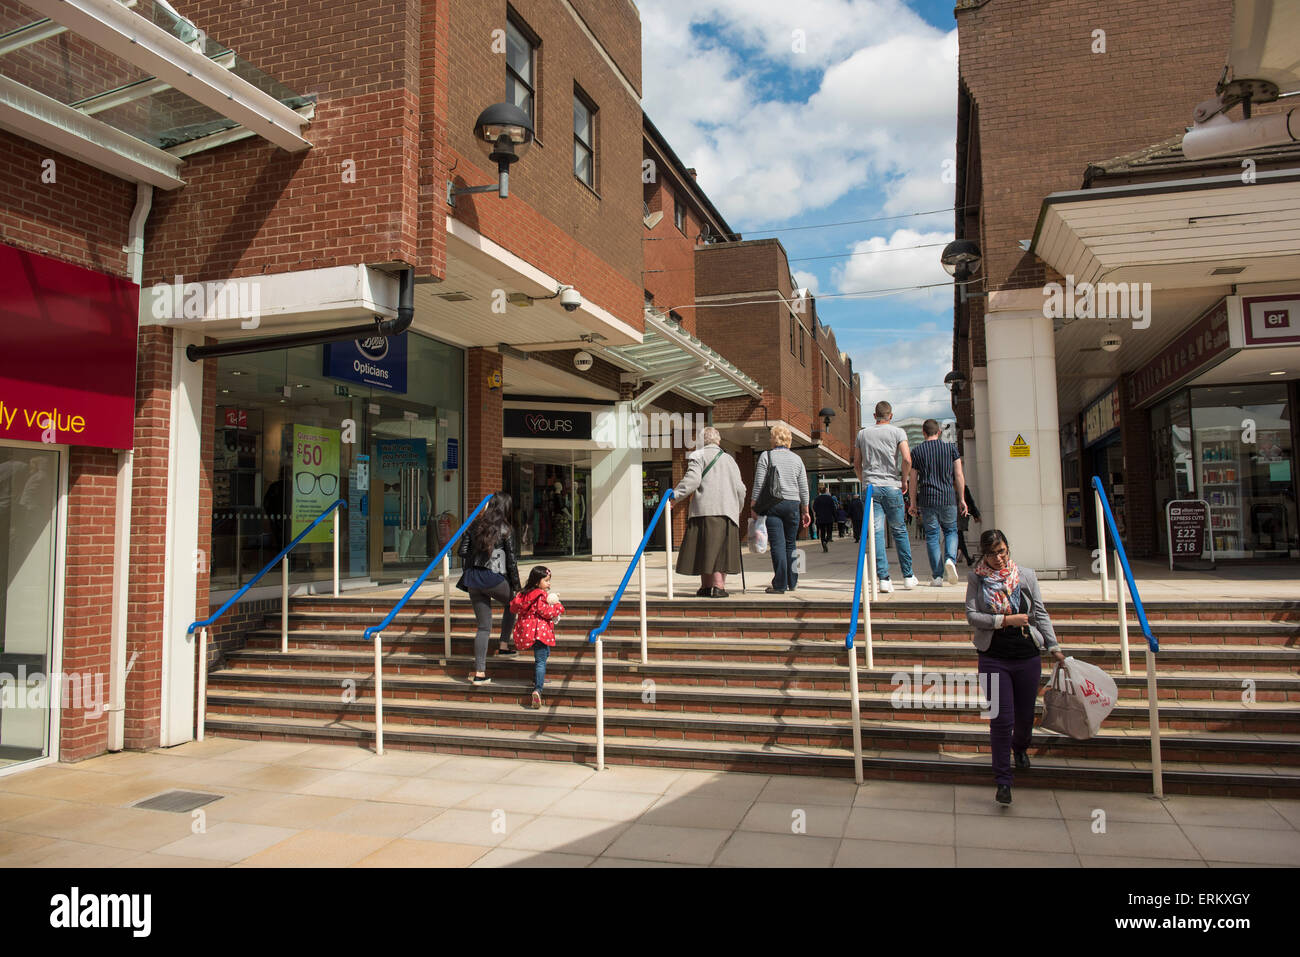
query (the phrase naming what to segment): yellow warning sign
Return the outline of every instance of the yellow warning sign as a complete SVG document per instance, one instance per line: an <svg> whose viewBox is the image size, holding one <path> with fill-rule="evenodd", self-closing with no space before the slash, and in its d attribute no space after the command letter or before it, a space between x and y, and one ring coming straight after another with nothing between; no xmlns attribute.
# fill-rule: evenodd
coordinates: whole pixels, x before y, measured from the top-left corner
<svg viewBox="0 0 1300 957"><path fill-rule="evenodd" d="M1018 434L1016 440L1010 445L1010 457L1014 458L1027 457L1031 457L1031 450L1030 446L1024 439L1022 435Z"/></svg>

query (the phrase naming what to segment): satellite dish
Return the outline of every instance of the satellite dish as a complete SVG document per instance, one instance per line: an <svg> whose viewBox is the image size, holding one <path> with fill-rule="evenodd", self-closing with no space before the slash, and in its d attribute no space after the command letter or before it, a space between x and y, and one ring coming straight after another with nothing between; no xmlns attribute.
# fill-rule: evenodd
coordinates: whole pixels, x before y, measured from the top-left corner
<svg viewBox="0 0 1300 957"><path fill-rule="evenodd" d="M651 213L644 218L645 225L652 230L662 219L664 214L662 210Z"/></svg>
<svg viewBox="0 0 1300 957"><path fill-rule="evenodd" d="M1300 62L1295 53L1300 46L1300 5L1290 0L1236 0L1228 64L1232 80L1264 80L1275 84L1282 93L1300 90Z"/></svg>

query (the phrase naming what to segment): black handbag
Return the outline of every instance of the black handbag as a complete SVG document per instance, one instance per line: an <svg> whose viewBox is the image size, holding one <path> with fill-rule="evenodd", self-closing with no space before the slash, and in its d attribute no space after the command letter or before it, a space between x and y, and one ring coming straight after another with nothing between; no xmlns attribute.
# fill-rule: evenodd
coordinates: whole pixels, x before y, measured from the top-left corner
<svg viewBox="0 0 1300 957"><path fill-rule="evenodd" d="M753 507L756 514L766 517L783 499L777 489L777 473L769 452L765 453L768 463L764 484Z"/></svg>

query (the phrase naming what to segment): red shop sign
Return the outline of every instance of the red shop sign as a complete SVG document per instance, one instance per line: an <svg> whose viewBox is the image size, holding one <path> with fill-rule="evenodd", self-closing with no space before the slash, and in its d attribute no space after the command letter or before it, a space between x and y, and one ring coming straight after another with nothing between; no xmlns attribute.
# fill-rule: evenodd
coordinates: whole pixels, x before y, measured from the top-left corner
<svg viewBox="0 0 1300 957"><path fill-rule="evenodd" d="M0 438L130 450L133 440L139 287L131 282L0 243L0 383Z"/></svg>
<svg viewBox="0 0 1300 957"><path fill-rule="evenodd" d="M225 426L235 428L247 428L248 416L247 410L231 408L226 410L225 415Z"/></svg>

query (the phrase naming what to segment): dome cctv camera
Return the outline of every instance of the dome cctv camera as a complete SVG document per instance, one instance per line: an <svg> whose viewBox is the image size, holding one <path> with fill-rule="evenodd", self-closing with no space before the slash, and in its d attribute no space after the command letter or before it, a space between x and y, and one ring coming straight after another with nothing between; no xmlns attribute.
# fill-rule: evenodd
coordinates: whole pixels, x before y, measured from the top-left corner
<svg viewBox="0 0 1300 957"><path fill-rule="evenodd" d="M560 293L560 303L564 309L568 312L576 311L582 304L582 297L578 291L571 287L567 287Z"/></svg>
<svg viewBox="0 0 1300 957"><path fill-rule="evenodd" d="M1113 352L1118 351L1121 346L1122 340L1120 336L1113 334L1107 334L1102 336L1100 343L1101 349L1107 352Z"/></svg>

